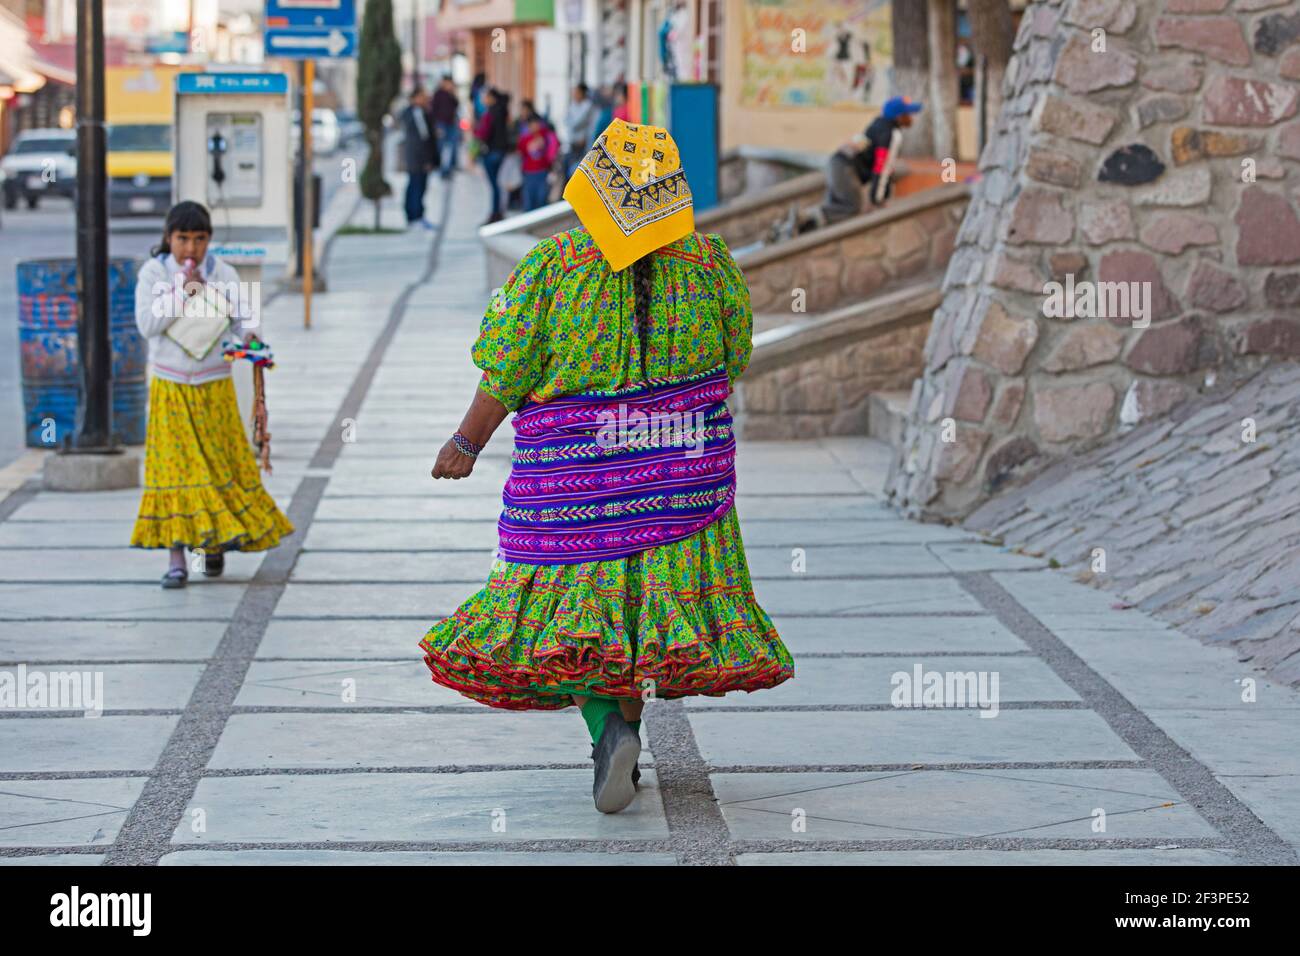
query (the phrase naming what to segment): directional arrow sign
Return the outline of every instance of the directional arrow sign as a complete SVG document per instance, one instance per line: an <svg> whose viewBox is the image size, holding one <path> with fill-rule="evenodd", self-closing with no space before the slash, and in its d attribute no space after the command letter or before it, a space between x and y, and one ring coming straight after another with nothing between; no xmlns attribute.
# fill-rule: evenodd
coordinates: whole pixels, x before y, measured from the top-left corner
<svg viewBox="0 0 1300 956"><path fill-rule="evenodd" d="M299 58L348 58L356 55L356 31L333 28L301 28L297 29L269 29L265 31L265 47L267 56Z"/></svg>
<svg viewBox="0 0 1300 956"><path fill-rule="evenodd" d="M264 19L264 43L267 56L303 59L324 58L347 58L357 56L356 0L267 0Z"/></svg>

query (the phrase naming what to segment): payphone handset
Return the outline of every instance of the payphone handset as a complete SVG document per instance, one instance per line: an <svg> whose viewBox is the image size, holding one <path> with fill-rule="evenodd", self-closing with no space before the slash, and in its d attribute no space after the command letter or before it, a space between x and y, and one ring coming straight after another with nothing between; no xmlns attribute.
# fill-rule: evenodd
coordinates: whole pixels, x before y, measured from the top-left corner
<svg viewBox="0 0 1300 956"><path fill-rule="evenodd" d="M263 150L262 117L258 112L208 112L206 116L207 148L209 159L207 182L207 195L209 208L225 206L258 206L262 204L263 188Z"/></svg>

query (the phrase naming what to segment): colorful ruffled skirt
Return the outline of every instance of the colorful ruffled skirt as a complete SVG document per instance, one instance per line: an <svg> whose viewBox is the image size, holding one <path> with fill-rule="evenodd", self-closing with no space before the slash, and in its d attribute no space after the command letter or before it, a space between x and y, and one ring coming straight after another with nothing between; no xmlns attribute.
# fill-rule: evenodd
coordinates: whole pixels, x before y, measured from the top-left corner
<svg viewBox="0 0 1300 956"><path fill-rule="evenodd" d="M487 584L450 617L429 629L420 644L435 681L489 706L523 710L554 710L572 705L572 695L622 698L708 696L773 687L794 676L793 662L770 619L755 600L734 502L734 441L725 402L727 382L725 372L527 404L515 418L516 444L499 527L501 544ZM611 447L603 434L614 408L638 414L670 411L700 423L687 437L698 440L694 454L645 440L645 433Z"/></svg>
<svg viewBox="0 0 1300 956"><path fill-rule="evenodd" d="M487 584L451 616L431 628L420 643L434 680L472 699L498 708L552 710L572 705L571 694L631 698L650 693L663 700L692 695L721 696L730 691L752 691L775 686L794 676L793 662L770 619L755 600L735 507L720 519L686 539L655 547L625 558L587 563L544 565L496 561Z"/></svg>
<svg viewBox="0 0 1300 956"><path fill-rule="evenodd" d="M131 540L132 547L259 551L271 548L295 529L264 488L256 459L240 419L233 383L229 377L193 386L155 377L151 380L145 452L145 485Z"/></svg>

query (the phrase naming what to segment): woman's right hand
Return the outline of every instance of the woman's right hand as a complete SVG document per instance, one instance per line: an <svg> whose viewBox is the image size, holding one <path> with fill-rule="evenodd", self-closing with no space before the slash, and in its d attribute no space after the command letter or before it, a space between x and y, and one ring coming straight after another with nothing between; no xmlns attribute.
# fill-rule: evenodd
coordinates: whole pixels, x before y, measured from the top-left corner
<svg viewBox="0 0 1300 956"><path fill-rule="evenodd" d="M442 478L460 479L469 476L476 460L461 452L453 441L449 439L440 450L430 475L435 479Z"/></svg>

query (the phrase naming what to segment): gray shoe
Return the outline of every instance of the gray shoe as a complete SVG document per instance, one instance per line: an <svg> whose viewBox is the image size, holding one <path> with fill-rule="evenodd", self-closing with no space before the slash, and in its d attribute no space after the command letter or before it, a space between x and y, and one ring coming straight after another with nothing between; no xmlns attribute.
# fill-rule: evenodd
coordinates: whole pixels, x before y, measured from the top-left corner
<svg viewBox="0 0 1300 956"><path fill-rule="evenodd" d="M639 770L639 760L638 763L634 765L631 776L632 781L634 785L638 785L641 777ZM594 759L595 754L595 748L593 744L591 756Z"/></svg>
<svg viewBox="0 0 1300 956"><path fill-rule="evenodd" d="M185 568L171 568L161 579L161 587L165 589L172 589L185 588L188 574Z"/></svg>
<svg viewBox="0 0 1300 956"><path fill-rule="evenodd" d="M593 796L596 808L603 813L615 813L627 807L635 797L636 787L632 775L638 761L641 745L639 735L631 729L620 713L612 713L606 717L602 733L593 750L595 769Z"/></svg>

